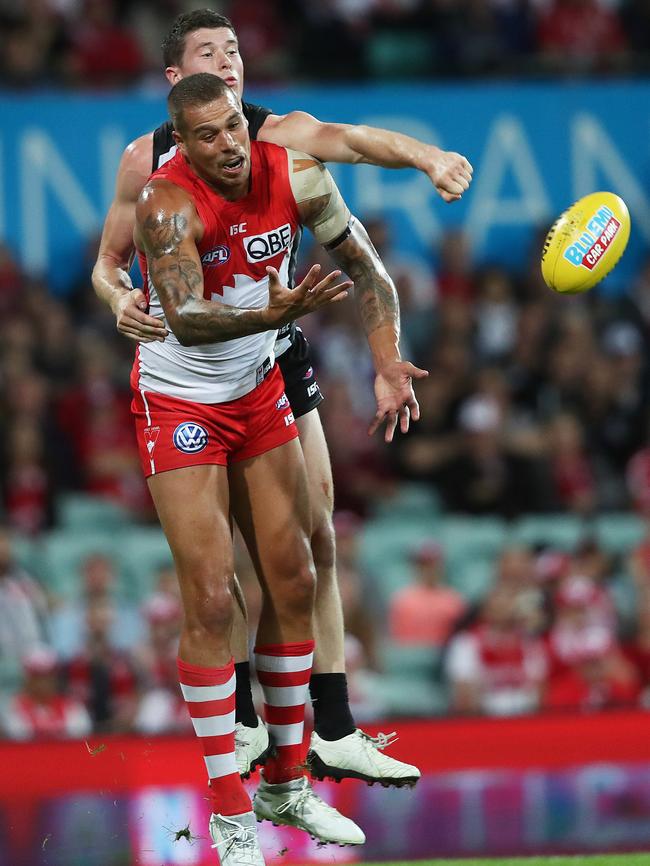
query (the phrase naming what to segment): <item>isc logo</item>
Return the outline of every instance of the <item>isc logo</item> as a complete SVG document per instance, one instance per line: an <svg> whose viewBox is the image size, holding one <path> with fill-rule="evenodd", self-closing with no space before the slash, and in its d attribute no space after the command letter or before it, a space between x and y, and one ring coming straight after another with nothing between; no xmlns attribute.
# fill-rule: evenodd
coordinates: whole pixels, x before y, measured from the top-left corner
<svg viewBox="0 0 650 866"><path fill-rule="evenodd" d="M202 265L206 267L215 267L226 263L230 257L230 248L224 245L219 245L201 256Z"/></svg>
<svg viewBox="0 0 650 866"><path fill-rule="evenodd" d="M291 228L290 224L286 224L262 234L245 238L244 241L248 263L256 263L270 258L287 249L291 241Z"/></svg>

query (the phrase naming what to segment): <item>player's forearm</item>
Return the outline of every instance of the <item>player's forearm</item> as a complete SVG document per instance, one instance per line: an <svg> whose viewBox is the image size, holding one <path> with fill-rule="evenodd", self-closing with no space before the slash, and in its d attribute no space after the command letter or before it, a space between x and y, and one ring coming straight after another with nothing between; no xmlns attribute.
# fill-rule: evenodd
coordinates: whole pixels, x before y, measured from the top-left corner
<svg viewBox="0 0 650 866"><path fill-rule="evenodd" d="M357 220L351 224L351 235L330 252L340 266L354 282L354 298L377 370L385 362L399 358L399 336L400 332L398 296L394 284L385 269L365 230Z"/></svg>
<svg viewBox="0 0 650 866"><path fill-rule="evenodd" d="M92 284L96 294L115 313L118 300L133 289L132 282L128 273L125 268L120 266L113 258L101 254L98 258L92 273Z"/></svg>
<svg viewBox="0 0 650 866"><path fill-rule="evenodd" d="M150 260L148 264L150 278L162 302L169 326L181 344L187 346L226 341L271 329L263 309L244 309L213 301L208 302L197 294L203 289L203 275L199 264L191 258L178 254Z"/></svg>
<svg viewBox="0 0 650 866"><path fill-rule="evenodd" d="M427 171L437 155L441 153L440 149L432 145L426 144L401 133L362 125L345 127L344 136L346 147L360 157L358 161L393 169L410 168Z"/></svg>
<svg viewBox="0 0 650 866"><path fill-rule="evenodd" d="M185 346L198 345L225 341L263 332L272 329L266 318L264 309L246 309L234 307L215 301L206 302L205 300L191 297L173 315L167 314L168 323L180 343Z"/></svg>

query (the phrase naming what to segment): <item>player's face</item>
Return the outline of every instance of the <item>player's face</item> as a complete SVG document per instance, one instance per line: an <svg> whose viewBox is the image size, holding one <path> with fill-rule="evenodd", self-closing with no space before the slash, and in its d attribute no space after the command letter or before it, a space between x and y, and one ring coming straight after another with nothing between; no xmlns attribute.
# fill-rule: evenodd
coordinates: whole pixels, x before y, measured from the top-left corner
<svg viewBox="0 0 650 866"><path fill-rule="evenodd" d="M168 67L165 74L172 85L190 75L203 72L217 75L224 79L240 99L243 91L243 64L235 34L228 28L211 29L204 28L192 32L186 35L182 63L177 67Z"/></svg>
<svg viewBox="0 0 650 866"><path fill-rule="evenodd" d="M189 161L195 171L228 198L236 198L247 192L250 172L250 144L247 122L243 116L239 102L233 93L205 105L186 108L183 116L184 132L174 134L180 150Z"/></svg>

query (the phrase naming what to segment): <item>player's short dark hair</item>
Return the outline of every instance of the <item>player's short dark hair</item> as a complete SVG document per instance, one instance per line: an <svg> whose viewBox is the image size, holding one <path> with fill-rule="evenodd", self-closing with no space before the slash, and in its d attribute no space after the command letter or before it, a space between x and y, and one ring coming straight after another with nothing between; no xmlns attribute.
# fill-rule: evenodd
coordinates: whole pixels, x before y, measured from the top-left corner
<svg viewBox="0 0 650 866"><path fill-rule="evenodd" d="M185 36L199 29L210 29L229 28L236 37L236 33L232 23L228 18L210 9L205 8L184 13L177 16L162 43L163 60L165 68L172 66L181 66L185 47Z"/></svg>
<svg viewBox="0 0 650 866"><path fill-rule="evenodd" d="M183 125L183 111L187 106L204 105L227 95L234 95L232 90L223 79L216 75L208 73L197 73L184 78L177 82L169 93L167 103L169 112L174 128L178 131L182 131Z"/></svg>

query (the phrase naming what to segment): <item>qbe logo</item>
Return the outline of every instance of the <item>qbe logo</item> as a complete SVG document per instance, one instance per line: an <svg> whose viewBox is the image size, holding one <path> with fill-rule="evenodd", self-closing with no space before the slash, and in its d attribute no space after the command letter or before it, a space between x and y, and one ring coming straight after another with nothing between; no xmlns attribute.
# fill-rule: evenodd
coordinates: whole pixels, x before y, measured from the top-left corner
<svg viewBox="0 0 650 866"><path fill-rule="evenodd" d="M269 259L288 248L290 244L292 235L290 223L271 230L265 233L244 238L244 244L248 263L256 263Z"/></svg>
<svg viewBox="0 0 650 866"><path fill-rule="evenodd" d="M230 248L224 245L220 245L201 255L201 262L204 267L211 268L224 264L230 259Z"/></svg>
<svg viewBox="0 0 650 866"><path fill-rule="evenodd" d="M193 454L201 451L208 445L208 433L206 429L200 425L192 422L182 422L175 430L173 436L173 442L176 448L180 451L187 454Z"/></svg>

